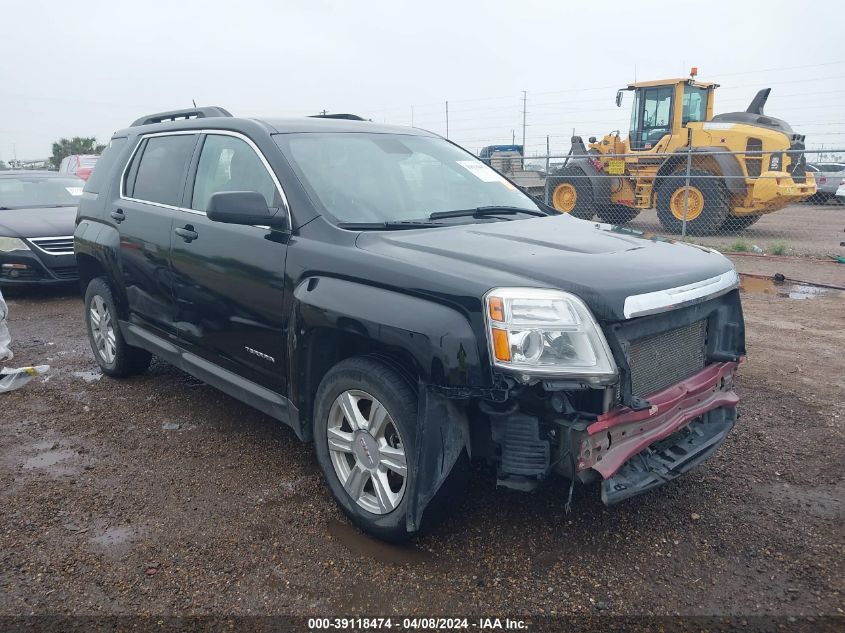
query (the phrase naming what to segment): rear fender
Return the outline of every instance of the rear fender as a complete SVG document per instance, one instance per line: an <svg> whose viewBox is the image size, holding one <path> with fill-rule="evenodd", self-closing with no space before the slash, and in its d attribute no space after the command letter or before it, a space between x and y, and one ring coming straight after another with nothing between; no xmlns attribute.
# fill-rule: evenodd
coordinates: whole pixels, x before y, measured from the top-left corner
<svg viewBox="0 0 845 633"><path fill-rule="evenodd" d="M611 182L615 179L602 172L597 169L588 156L581 156L579 157L570 159L567 166L578 167L589 179L591 184L594 203L606 203L610 201L611 189Z"/></svg>
<svg viewBox="0 0 845 633"><path fill-rule="evenodd" d="M125 287L119 259L120 247L120 237L116 228L101 222L84 219L79 221L74 233L74 248L80 270L80 285L83 296L89 282L97 276L106 276L109 280L115 300L120 308L127 307Z"/></svg>

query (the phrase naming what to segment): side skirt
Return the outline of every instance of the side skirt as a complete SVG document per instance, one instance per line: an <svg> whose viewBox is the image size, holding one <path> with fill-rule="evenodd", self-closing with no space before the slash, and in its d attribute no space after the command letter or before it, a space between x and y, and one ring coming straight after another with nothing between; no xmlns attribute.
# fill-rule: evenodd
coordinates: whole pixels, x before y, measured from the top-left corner
<svg viewBox="0 0 845 633"><path fill-rule="evenodd" d="M290 426L301 440L304 440L299 422L299 411L291 401L279 394L233 373L181 348L176 345L129 322L119 321L121 331L127 343L147 350L176 367L229 395Z"/></svg>

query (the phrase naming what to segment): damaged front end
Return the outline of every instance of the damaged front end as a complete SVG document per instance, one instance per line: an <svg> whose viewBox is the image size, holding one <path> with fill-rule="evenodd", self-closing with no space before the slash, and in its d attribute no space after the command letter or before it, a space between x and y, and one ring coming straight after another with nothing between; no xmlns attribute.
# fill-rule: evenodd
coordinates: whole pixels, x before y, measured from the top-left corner
<svg viewBox="0 0 845 633"><path fill-rule="evenodd" d="M470 446L474 458L485 458L496 466L498 486L530 491L553 472L580 483L601 482L602 500L609 505L654 488L681 475L702 462L720 446L735 423L738 398L733 388L735 373L744 356L744 327L737 289L692 305L601 325L619 372L613 384L569 380L562 376L523 375L503 372L496 375L501 389L465 398L461 407L446 393L427 394L419 435L429 440L418 444L421 489L432 491L419 499L418 517L457 459L455 447Z"/></svg>

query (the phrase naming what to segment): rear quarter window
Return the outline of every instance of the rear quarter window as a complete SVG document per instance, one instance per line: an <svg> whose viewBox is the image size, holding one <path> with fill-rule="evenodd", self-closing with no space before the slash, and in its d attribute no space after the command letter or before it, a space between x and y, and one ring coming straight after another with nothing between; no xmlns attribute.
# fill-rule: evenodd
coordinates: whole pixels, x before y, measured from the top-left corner
<svg viewBox="0 0 845 633"><path fill-rule="evenodd" d="M148 138L138 165L135 181L131 185L132 197L139 200L174 206L180 206L185 180L185 173L198 136L181 134Z"/></svg>
<svg viewBox="0 0 845 633"><path fill-rule="evenodd" d="M117 137L111 139L96 164L83 190L92 193L99 193L108 181L108 177L112 170L112 167L121 155L126 145L127 141L127 137Z"/></svg>

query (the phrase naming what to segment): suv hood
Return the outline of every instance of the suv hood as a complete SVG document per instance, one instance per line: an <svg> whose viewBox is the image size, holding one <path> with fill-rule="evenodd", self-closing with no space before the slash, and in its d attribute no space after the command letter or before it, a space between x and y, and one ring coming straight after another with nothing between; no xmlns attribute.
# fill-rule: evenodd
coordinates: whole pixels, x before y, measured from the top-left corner
<svg viewBox="0 0 845 633"><path fill-rule="evenodd" d="M363 232L357 239L357 247L411 265L426 272L419 289L437 292L443 275L460 278L475 285L479 296L496 286L520 286L558 288L580 296L600 320L623 320L625 299L629 296L669 289L715 277L733 269L732 263L719 253L699 246L678 243L618 227L585 221L562 215L545 218L478 223L398 232Z"/></svg>
<svg viewBox="0 0 845 633"><path fill-rule="evenodd" d="M73 235L77 210L76 205L67 207L35 208L0 210L0 236L15 237L48 237Z"/></svg>

